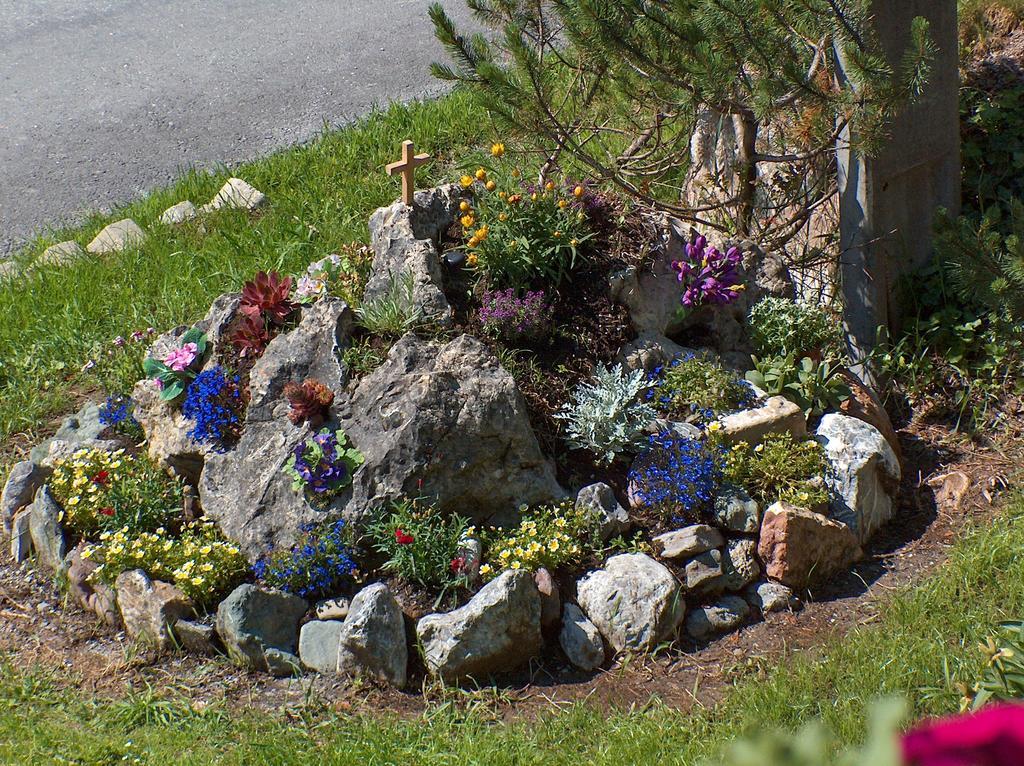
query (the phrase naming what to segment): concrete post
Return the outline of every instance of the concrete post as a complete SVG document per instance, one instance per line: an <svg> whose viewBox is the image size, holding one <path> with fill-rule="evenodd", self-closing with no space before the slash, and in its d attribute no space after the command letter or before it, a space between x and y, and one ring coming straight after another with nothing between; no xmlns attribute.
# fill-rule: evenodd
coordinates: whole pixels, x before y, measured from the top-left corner
<svg viewBox="0 0 1024 766"><path fill-rule="evenodd" d="M870 158L841 146L839 156L841 276L845 307L845 317L854 359L859 362L874 344L878 326L893 327L900 314L895 287L900 277L926 264L932 253L932 230L936 211L941 207L957 213L960 204L959 89L956 0L874 0L873 9L876 31L891 62L897 65L908 44L911 20L921 15L929 20L937 52L923 96L894 119L885 147Z"/></svg>

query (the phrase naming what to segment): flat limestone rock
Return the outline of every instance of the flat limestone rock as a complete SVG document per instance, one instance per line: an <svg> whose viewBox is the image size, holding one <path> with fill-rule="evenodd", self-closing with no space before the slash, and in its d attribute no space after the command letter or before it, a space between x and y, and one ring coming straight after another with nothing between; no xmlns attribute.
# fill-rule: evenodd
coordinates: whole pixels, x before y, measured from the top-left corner
<svg viewBox="0 0 1024 766"><path fill-rule="evenodd" d="M256 210L267 202L266 195L242 179L233 177L228 179L211 201L201 209L205 212L223 209L244 209L250 211Z"/></svg>
<svg viewBox="0 0 1024 766"><path fill-rule="evenodd" d="M85 248L91 253L98 254L103 254L123 251L131 247L138 247L146 240L146 234L134 220L127 218L107 225Z"/></svg>
<svg viewBox="0 0 1024 766"><path fill-rule="evenodd" d="M721 419L722 431L726 442L731 445L743 442L752 447L759 445L768 434L791 433L797 440L807 436L807 423L802 409L796 404L778 395L766 400L762 406L730 414Z"/></svg>
<svg viewBox="0 0 1024 766"><path fill-rule="evenodd" d="M82 258L86 257L86 253L78 243L74 241L66 241L52 245L45 250L36 262L39 265L47 265L60 266L67 265Z"/></svg>
<svg viewBox="0 0 1024 766"><path fill-rule="evenodd" d="M189 200L185 200L166 209L161 215L159 219L161 223L169 225L174 225L183 223L198 217L198 211L195 205Z"/></svg>

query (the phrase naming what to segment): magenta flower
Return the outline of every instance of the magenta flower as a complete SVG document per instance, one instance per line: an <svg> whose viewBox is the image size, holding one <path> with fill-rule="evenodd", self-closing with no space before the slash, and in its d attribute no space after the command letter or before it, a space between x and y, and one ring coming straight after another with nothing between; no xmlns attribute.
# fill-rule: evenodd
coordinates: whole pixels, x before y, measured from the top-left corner
<svg viewBox="0 0 1024 766"><path fill-rule="evenodd" d="M173 350L165 357L164 362L172 371L179 372L185 371L195 360L198 354L198 347L195 342L185 343L182 347Z"/></svg>
<svg viewBox="0 0 1024 766"><path fill-rule="evenodd" d="M113 345L117 347L121 347L125 346L127 342L125 338L119 335L113 341Z"/></svg>
<svg viewBox="0 0 1024 766"><path fill-rule="evenodd" d="M131 341L136 342L141 341L144 337L144 333L140 330L136 330L131 333Z"/></svg>
<svg viewBox="0 0 1024 766"><path fill-rule="evenodd" d="M1014 764L1024 764L1024 705L998 705L986 708L977 713L927 722L906 734L902 739L903 758L906 766L1010 766Z"/></svg>
<svg viewBox="0 0 1024 766"><path fill-rule="evenodd" d="M685 288L680 302L687 308L696 308L708 304L725 305L737 300L744 288L739 272L742 254L738 248L732 247L724 255L715 247L708 248L707 239L701 235L695 235L692 242L685 246L685 260L672 262L672 267L677 273L677 279Z"/></svg>

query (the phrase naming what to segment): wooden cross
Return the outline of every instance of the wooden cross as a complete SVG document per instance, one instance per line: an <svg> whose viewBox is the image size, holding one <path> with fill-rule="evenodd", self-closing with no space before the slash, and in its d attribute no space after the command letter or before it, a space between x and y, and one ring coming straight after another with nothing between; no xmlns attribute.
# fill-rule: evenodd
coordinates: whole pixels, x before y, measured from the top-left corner
<svg viewBox="0 0 1024 766"><path fill-rule="evenodd" d="M389 176L402 175L402 202L409 206L413 206L415 187L415 168L428 162L432 157L428 154L414 154L414 141L408 140L402 143L402 160L387 165L386 169Z"/></svg>

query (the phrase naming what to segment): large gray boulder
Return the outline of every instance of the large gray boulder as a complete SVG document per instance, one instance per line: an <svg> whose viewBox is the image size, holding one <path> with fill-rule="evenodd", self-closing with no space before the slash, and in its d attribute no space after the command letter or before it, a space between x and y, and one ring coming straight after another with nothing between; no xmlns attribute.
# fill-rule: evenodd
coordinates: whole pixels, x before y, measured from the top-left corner
<svg viewBox="0 0 1024 766"><path fill-rule="evenodd" d="M457 216L459 204L463 196L462 190L455 184L415 193L414 206L410 207L399 201L372 214L369 225L372 245L375 254L372 271L364 292L364 302L372 302L387 296L391 283L405 275L410 275L413 283L413 303L427 319L444 326L451 325L452 311L443 291L444 272L437 243L440 236Z"/></svg>
<svg viewBox="0 0 1024 766"><path fill-rule="evenodd" d="M278 676L293 675L301 663L296 655L299 622L307 610L307 602L296 596L278 591L262 589L252 584L244 584L237 587L219 606L216 619L216 629L231 657L243 665Z"/></svg>
<svg viewBox="0 0 1024 766"><path fill-rule="evenodd" d="M343 623L335 620L312 620L302 625L299 637L298 654L303 667L320 673L332 675L338 673L338 655Z"/></svg>
<svg viewBox="0 0 1024 766"><path fill-rule="evenodd" d="M486 585L464 606L446 614L429 614L419 620L416 630L423 652L423 658L428 670L449 683L470 677L479 680L491 674L513 670L538 654L542 647L540 596L529 571L507 571Z"/></svg>
<svg viewBox="0 0 1024 766"><path fill-rule="evenodd" d="M349 613L343 624L339 637L337 668L340 673L355 676L369 676L398 688L405 687L408 657L404 616L400 607L387 586L377 582L361 590L352 600Z"/></svg>
<svg viewBox="0 0 1024 766"><path fill-rule="evenodd" d="M194 611L192 602L177 588L169 583L151 580L143 570L138 569L120 573L115 582L116 600L127 635L131 638L149 644L161 652L175 647L173 628L178 620L191 616Z"/></svg>
<svg viewBox="0 0 1024 766"><path fill-rule="evenodd" d="M352 497L344 509L347 516L355 519L398 497L423 495L437 499L442 512L456 512L477 522L514 520L520 505L546 503L566 496L556 481L552 465L542 453L514 380L480 341L464 334L445 344L421 340L410 334L397 341L383 365L361 381L351 397L339 406L339 422L366 460L355 476Z"/></svg>
<svg viewBox="0 0 1024 766"><path fill-rule="evenodd" d="M825 477L831 492L831 517L846 524L854 531L860 544L864 545L893 515L894 500L898 492L901 476L900 463L890 444L878 429L860 419L838 414L829 414L822 418L815 435L824 448L832 469Z"/></svg>
<svg viewBox="0 0 1024 766"><path fill-rule="evenodd" d="M273 339L250 372L250 401L241 438L233 449L223 452L207 450L199 485L200 500L206 516L216 521L224 534L237 543L250 559L255 559L269 547L292 545L301 525L322 520L330 513L339 513L350 496L350 491L334 498L328 507L313 509L302 493L294 491L283 469L292 451L314 432L305 424L295 425L287 418L291 407L281 391L288 382L314 377L341 397L345 375L339 356L351 328L352 316L347 304L337 299L325 299L304 310L297 327Z"/></svg>
<svg viewBox="0 0 1024 766"><path fill-rule="evenodd" d="M6 482L0 495L0 521L5 532L10 532L13 518L20 511L32 503L36 493L47 478L48 472L33 462L27 460L16 463L11 469Z"/></svg>
<svg viewBox="0 0 1024 766"><path fill-rule="evenodd" d="M644 553L616 555L610 558L603 568L590 573L578 583L578 603L614 651L652 651L662 642L672 637L685 615L685 604L680 587L671 573L666 567Z"/></svg>

